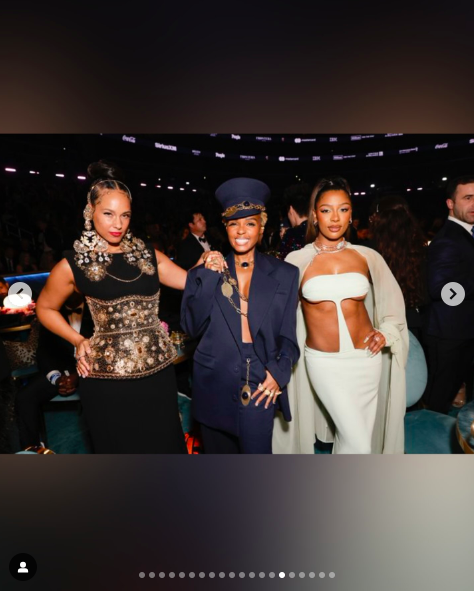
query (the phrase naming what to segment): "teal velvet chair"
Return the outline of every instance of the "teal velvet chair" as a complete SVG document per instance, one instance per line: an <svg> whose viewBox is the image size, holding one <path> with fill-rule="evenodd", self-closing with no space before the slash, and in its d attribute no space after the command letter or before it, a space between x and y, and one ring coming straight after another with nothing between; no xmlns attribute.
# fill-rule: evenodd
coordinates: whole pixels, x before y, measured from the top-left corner
<svg viewBox="0 0 474 591"><path fill-rule="evenodd" d="M457 441L455 431L456 420L454 417L424 409L406 412L405 421L405 454L448 454L463 453ZM425 355L419 342L409 330L409 353L406 370L407 394L407 408L414 406L421 398L426 387L428 375Z"/></svg>

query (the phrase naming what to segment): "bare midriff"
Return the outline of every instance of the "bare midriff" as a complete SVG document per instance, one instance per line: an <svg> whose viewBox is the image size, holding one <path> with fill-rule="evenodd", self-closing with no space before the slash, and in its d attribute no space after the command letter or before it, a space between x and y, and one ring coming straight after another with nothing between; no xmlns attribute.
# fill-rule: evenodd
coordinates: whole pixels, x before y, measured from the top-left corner
<svg viewBox="0 0 474 591"><path fill-rule="evenodd" d="M306 346L324 352L338 352L340 348L339 329L336 305L334 301L322 301L314 303L304 299L300 290L300 297L307 330ZM369 278L369 272L367 263L364 257L353 250L345 249L342 253L317 256L305 271L301 286L313 277L320 275L359 273ZM354 348L359 349L365 349L366 345L364 340L373 328L364 303L365 296L342 299L341 307Z"/></svg>
<svg viewBox="0 0 474 591"><path fill-rule="evenodd" d="M301 298L303 312L307 329L306 345L313 349L326 352L336 352L340 351L339 340L339 330L336 305L333 301L325 301L313 303ZM346 299L341 302L341 308L355 349L363 349L367 346L363 341L373 328L364 303L364 297Z"/></svg>

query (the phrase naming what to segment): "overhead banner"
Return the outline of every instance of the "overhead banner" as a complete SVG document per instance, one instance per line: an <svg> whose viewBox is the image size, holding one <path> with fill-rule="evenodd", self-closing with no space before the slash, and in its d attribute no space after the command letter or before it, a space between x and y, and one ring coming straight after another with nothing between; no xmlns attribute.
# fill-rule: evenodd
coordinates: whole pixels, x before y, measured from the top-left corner
<svg viewBox="0 0 474 591"><path fill-rule="evenodd" d="M474 146L474 138L464 138L442 143L436 143L419 146L412 146L401 149L394 149L374 151L364 151L347 154L343 153L337 154L305 155L304 156L264 155L243 154L232 152L201 150L183 147L128 135L108 134L100 134L102 136L133 144L170 152L192 156L208 158L264 162L319 162L339 161L353 159L379 158L383 157L419 153L463 147ZM387 134L379 137L393 136L397 134ZM364 138L369 136L352 136ZM254 136L263 138L264 136Z"/></svg>

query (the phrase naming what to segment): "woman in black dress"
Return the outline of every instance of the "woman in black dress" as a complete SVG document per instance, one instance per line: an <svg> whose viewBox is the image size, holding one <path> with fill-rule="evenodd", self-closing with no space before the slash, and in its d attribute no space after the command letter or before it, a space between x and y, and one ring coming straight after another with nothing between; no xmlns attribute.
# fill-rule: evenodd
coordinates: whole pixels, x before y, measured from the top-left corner
<svg viewBox="0 0 474 591"><path fill-rule="evenodd" d="M76 348L77 369L80 376L80 396L96 453L187 453L178 413L176 380L173 362L177 354L158 317L160 283L176 289L184 289L186 272L173 263L167 256L133 236L129 230L132 197L128 188L120 179L120 173L113 165L100 161L89 166L88 173L93 179L84 211L85 229L80 239L74 243L74 251L65 252L65 258L54 267L37 303L37 313L40 320L48 329L71 342ZM94 333L90 340L82 338L63 318L58 311L73 289L84 294L94 321Z"/></svg>

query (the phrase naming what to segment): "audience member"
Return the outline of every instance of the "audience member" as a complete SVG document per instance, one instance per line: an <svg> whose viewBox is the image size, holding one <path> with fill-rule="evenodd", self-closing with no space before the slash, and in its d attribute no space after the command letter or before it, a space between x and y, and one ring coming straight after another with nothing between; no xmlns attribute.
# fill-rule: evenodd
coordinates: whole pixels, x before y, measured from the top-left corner
<svg viewBox="0 0 474 591"><path fill-rule="evenodd" d="M200 211L192 211L187 214L186 221L189 232L178 247L177 258L175 262L184 269L187 270L194 266L204 252L211 250L211 245L209 244L205 234L207 227L206 221L203 215Z"/></svg>
<svg viewBox="0 0 474 591"><path fill-rule="evenodd" d="M284 259L290 252L303 248L306 243L305 239L306 235L309 203L311 192L311 187L306 184L297 184L289 187L285 190L284 197L286 204L286 211L291 227L286 230L281 238L281 242L279 248L279 258Z"/></svg>
<svg viewBox="0 0 474 591"><path fill-rule="evenodd" d="M37 353L37 362L39 374L32 378L26 386L18 392L16 400L16 408L21 448L40 445L41 405L59 394L65 396L73 394L78 386L78 375L76 369L76 360L74 356L74 347L66 340L60 337L41 325ZM89 310L82 295L74 291L60 311L65 320L84 337L89 338L93 333L92 321Z"/></svg>
<svg viewBox="0 0 474 591"><path fill-rule="evenodd" d="M429 372L428 383L424 396L424 402L430 410L447 414L454 399L464 381L468 395L472 393L473 384L472 367L474 356L474 242L473 234L474 218L474 175L458 177L449 182L447 189L448 196L446 202L449 213L444 225L435 236L428 247L428 284L431 301L426 339L429 353ZM465 297L458 305L449 305L445 300L445 285L455 282L464 289ZM460 289L453 285L453 292L459 294Z"/></svg>

